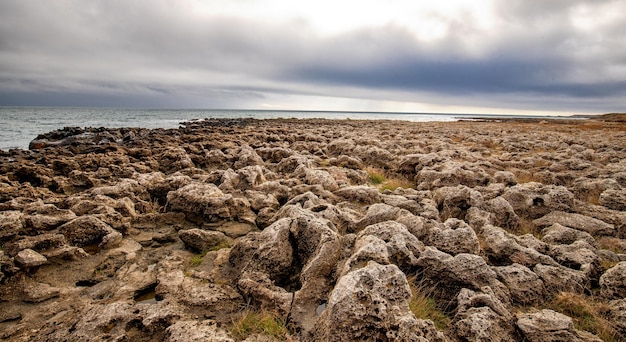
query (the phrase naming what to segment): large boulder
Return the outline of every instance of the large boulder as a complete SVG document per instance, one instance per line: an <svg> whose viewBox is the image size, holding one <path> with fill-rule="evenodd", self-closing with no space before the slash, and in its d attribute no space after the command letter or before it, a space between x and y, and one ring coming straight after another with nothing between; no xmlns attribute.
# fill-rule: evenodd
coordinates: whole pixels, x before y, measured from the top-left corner
<svg viewBox="0 0 626 342"><path fill-rule="evenodd" d="M318 318L315 327L313 340L318 341L377 340L422 341L445 341L443 334L435 330L432 321L417 320L408 307L411 293L406 277L395 265L383 265L370 261L367 265L340 278L329 297L324 310Z"/></svg>
<svg viewBox="0 0 626 342"><path fill-rule="evenodd" d="M540 183L531 182L516 185L507 189L502 195L511 205L517 215L524 218L535 219L543 216L555 210L568 211L572 209L574 202L574 195L564 187L551 185L544 185Z"/></svg>

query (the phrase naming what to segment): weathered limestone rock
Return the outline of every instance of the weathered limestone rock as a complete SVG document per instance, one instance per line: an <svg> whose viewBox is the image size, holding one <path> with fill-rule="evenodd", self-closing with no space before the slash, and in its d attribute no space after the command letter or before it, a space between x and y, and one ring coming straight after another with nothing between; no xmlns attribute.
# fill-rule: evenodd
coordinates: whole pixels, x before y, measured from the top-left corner
<svg viewBox="0 0 626 342"><path fill-rule="evenodd" d="M0 240L13 237L17 235L23 226L22 221L22 215L20 211L2 211L0 214Z"/></svg>
<svg viewBox="0 0 626 342"><path fill-rule="evenodd" d="M436 247L444 252L454 255L462 253L479 254L481 249L478 239L473 229L463 221L454 218L450 218L441 226L435 226L431 228L425 240L425 244Z"/></svg>
<svg viewBox="0 0 626 342"><path fill-rule="evenodd" d="M591 246L595 246L596 242L594 238L588 233L584 231L579 230L566 227L557 223L542 230L543 237L540 239L543 241L550 244L563 244L568 245L580 240L584 241L591 245Z"/></svg>
<svg viewBox="0 0 626 342"><path fill-rule="evenodd" d="M185 213L186 217L190 220L197 223L208 222L216 222L224 220L236 220L254 225L255 219L255 215L250 209L250 203L244 198L235 198L230 194L224 194L218 187L213 184L197 183L192 183L167 194L167 206L169 211L179 211Z"/></svg>
<svg viewBox="0 0 626 342"><path fill-rule="evenodd" d="M443 187L438 189L433 192L433 199L436 203L442 219L452 218L456 218L461 220L465 219L468 210L472 207L478 207L482 206L483 202L482 194L466 186L461 185L453 187Z"/></svg>
<svg viewBox="0 0 626 342"><path fill-rule="evenodd" d="M371 204L378 203L381 201L381 197L380 193L377 189L367 186L360 185L362 186L350 186L342 188L334 192L334 194L348 201L353 202L358 202L370 205Z"/></svg>
<svg viewBox="0 0 626 342"><path fill-rule="evenodd" d="M525 339L531 342L538 341L544 342L571 341L602 341L602 340L588 333L582 333L575 329L571 318L551 310L545 309L535 313L523 314L517 314L517 326L523 334Z"/></svg>
<svg viewBox="0 0 626 342"><path fill-rule="evenodd" d="M595 248L585 241L580 240L568 245L550 245L547 254L560 264L567 267L577 270L581 270L590 274L593 275L598 271L600 266L599 257Z"/></svg>
<svg viewBox="0 0 626 342"><path fill-rule="evenodd" d="M600 277L600 283L601 295L606 298L611 299L619 299L626 298L626 262L621 262L609 269Z"/></svg>
<svg viewBox="0 0 626 342"><path fill-rule="evenodd" d="M604 235L612 235L615 231L614 226L597 219L579 214L559 211L553 211L548 214L532 222L539 228L551 226L558 223L558 224L586 232L593 236Z"/></svg>
<svg viewBox="0 0 626 342"><path fill-rule="evenodd" d="M533 272L539 276L543 282L545 291L548 291L552 293L557 293L561 291L579 293L583 293L585 289L589 287L589 276L585 272L568 268L560 265L556 266L538 264L533 268Z"/></svg>
<svg viewBox="0 0 626 342"><path fill-rule="evenodd" d="M33 250L29 249L24 249L17 254L14 259L16 265L22 268L28 269L40 266L47 263L47 258Z"/></svg>
<svg viewBox="0 0 626 342"><path fill-rule="evenodd" d="M516 303L524 305L530 305L535 304L543 300L544 292L544 285L542 280L533 272L525 266L518 264L512 264L512 265L493 268L497 275L499 280L509 289L513 303Z"/></svg>
<svg viewBox="0 0 626 342"><path fill-rule="evenodd" d="M50 286L49 284L28 282L23 289L24 293L24 301L32 303L39 303L47 300L53 298L58 297L60 293L60 289Z"/></svg>
<svg viewBox="0 0 626 342"><path fill-rule="evenodd" d="M556 210L565 211L571 211L574 200L574 195L564 187L551 185L544 185L540 183L531 182L516 185L506 189L502 197L509 202L518 216L531 219L536 219Z"/></svg>
<svg viewBox="0 0 626 342"><path fill-rule="evenodd" d="M505 231L501 228L489 225L485 225L481 230L479 235L483 238L483 249L491 262L497 265L508 265L513 263L517 263L529 267L539 264L553 265L556 266L557 264L553 259L546 255L542 254L534 249L526 247L520 244L515 236Z"/></svg>
<svg viewBox="0 0 626 342"><path fill-rule="evenodd" d="M85 246L95 244L99 244L101 248L109 249L117 246L123 238L121 234L96 217L89 215L79 217L59 227L59 232L65 236L69 243L80 246Z"/></svg>
<svg viewBox="0 0 626 342"><path fill-rule="evenodd" d="M61 234L46 233L35 236L28 236L14 242L8 243L4 246L5 252L10 256L14 256L21 251L25 249L31 249L42 253L47 250L58 248L62 247L66 245L66 238Z"/></svg>
<svg viewBox="0 0 626 342"><path fill-rule="evenodd" d="M489 212L493 214L493 220L491 224L501 227L508 228L514 231L517 230L520 224L520 218L515 212L513 207L507 200L500 196L499 196L486 202L485 201L484 209Z"/></svg>
<svg viewBox="0 0 626 342"><path fill-rule="evenodd" d="M494 292L498 299L507 304L510 300L510 295L508 289L497 279L497 275L483 259L477 255L462 253L453 257L432 247L427 246L422 252L416 264L422 269L424 277L437 284L437 289L436 294L445 299L451 300L456 297L459 292L462 288L466 288L474 290L478 290L485 286L489 286Z"/></svg>
<svg viewBox="0 0 626 342"><path fill-rule="evenodd" d="M383 265L370 261L365 267L351 272L340 278L330 295L325 309L318 318L315 327L313 340L322 341L371 340L437 341L446 341L442 333L436 331L432 322L428 323L415 319L409 308L408 304L411 292L404 274L394 265Z"/></svg>
<svg viewBox="0 0 626 342"><path fill-rule="evenodd" d="M209 320L200 321L192 320L180 320L166 328L165 334L165 342L202 342L206 341L221 342L234 342L234 338L233 340L226 331L218 327L215 321Z"/></svg>
<svg viewBox="0 0 626 342"><path fill-rule="evenodd" d="M248 145L242 145L236 161L232 166L236 169L240 169L248 166L263 165L263 159L257 154L255 150Z"/></svg>
<svg viewBox="0 0 626 342"><path fill-rule="evenodd" d="M212 231L208 231L200 229L191 229L187 230L181 230L177 233L179 237L187 247L193 250L198 253L205 252L216 246L225 244L229 242L228 238L222 232Z"/></svg>
<svg viewBox="0 0 626 342"><path fill-rule="evenodd" d="M601 193L599 200L599 204L606 207L610 209L621 211L626 211L626 190L624 189L619 190L613 189L608 189Z"/></svg>
<svg viewBox="0 0 626 342"><path fill-rule="evenodd" d="M457 298L457 310L453 330L458 337L464 340L471 341L517 341L515 329L513 323L512 316L503 303L497 299L492 290L488 287L484 287L478 292L463 288L460 292Z"/></svg>
<svg viewBox="0 0 626 342"><path fill-rule="evenodd" d="M50 230L59 226L64 223L76 218L75 214L69 210L65 209L60 209L52 204L44 204L40 202L36 202L24 208L24 220L26 229L31 228L37 231L42 230Z"/></svg>

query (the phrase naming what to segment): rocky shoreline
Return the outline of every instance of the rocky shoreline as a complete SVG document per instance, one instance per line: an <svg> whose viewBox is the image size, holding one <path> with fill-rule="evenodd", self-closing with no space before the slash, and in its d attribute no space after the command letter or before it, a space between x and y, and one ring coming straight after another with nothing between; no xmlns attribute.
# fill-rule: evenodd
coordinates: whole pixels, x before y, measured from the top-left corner
<svg viewBox="0 0 626 342"><path fill-rule="evenodd" d="M0 341L220 341L243 340L339 341L358 340L403 341L576 341L625 340L626 331L626 123L595 120L421 123L395 121L209 119L184 123L179 129L139 129L67 128L36 137L28 150L0 151Z"/></svg>

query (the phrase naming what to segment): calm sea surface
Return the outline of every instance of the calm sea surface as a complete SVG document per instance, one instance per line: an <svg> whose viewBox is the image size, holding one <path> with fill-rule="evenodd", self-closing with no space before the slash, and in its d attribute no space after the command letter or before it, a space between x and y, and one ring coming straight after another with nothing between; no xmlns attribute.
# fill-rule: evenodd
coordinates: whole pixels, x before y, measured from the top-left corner
<svg viewBox="0 0 626 342"><path fill-rule="evenodd" d="M292 111L238 110L141 109L99 108L33 107L0 107L0 149L8 150L14 148L27 149L29 144L37 135L66 127L111 127L177 128L181 122L194 119L215 118L296 118L363 119L376 120L381 119L415 121L453 121L463 118L475 117L475 114L468 115L460 114L398 113L348 112ZM504 114L500 117L509 117Z"/></svg>

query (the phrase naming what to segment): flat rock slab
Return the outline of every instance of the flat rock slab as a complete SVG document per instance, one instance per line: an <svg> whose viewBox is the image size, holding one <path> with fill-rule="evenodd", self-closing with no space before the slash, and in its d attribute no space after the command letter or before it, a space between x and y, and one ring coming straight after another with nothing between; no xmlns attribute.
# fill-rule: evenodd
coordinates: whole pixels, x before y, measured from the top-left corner
<svg viewBox="0 0 626 342"><path fill-rule="evenodd" d="M597 219L579 214L559 211L554 211L532 222L539 228L549 227L557 223L561 225L583 231L595 236L600 235L611 235L615 233L615 229L613 225Z"/></svg>

